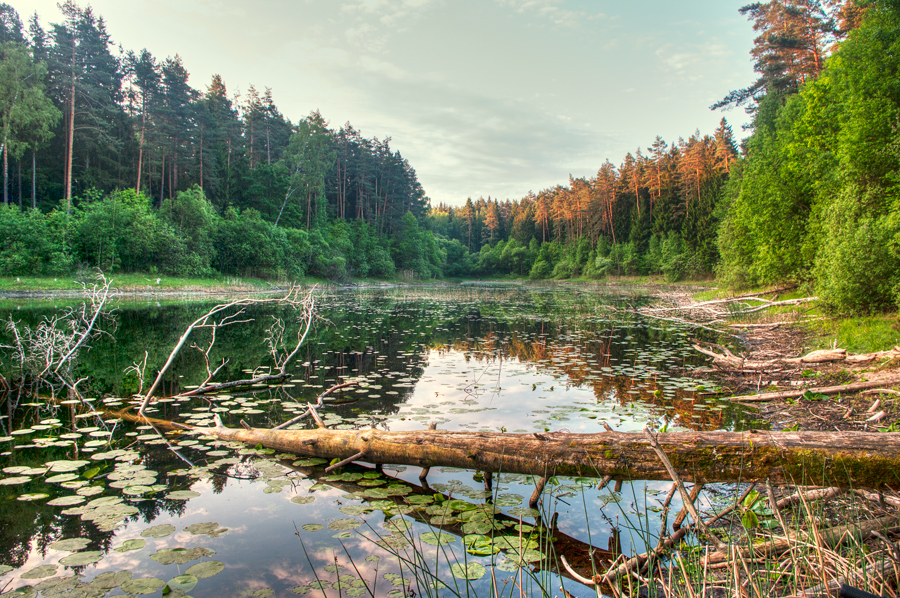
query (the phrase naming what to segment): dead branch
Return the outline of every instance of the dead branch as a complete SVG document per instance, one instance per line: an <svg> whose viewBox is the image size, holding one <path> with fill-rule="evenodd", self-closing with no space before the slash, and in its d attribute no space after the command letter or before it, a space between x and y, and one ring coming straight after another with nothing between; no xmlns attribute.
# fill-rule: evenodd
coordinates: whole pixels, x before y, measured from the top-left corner
<svg viewBox="0 0 900 598"><path fill-rule="evenodd" d="M702 558L702 562L710 564L724 562L731 559L750 558L770 554L785 552L797 543L810 541L805 534L789 533L782 537L772 537L768 541L735 550L733 555L728 551L718 551L710 553ZM875 519L849 524L835 526L818 532L820 538L823 545L834 546L851 537L864 538L875 531L898 528L896 515L891 515Z"/></svg>
<svg viewBox="0 0 900 598"><path fill-rule="evenodd" d="M808 392L816 394L829 395L852 392L887 385L900 384L900 376L896 376L889 378L884 378L874 381L861 382L837 386L823 387L817 387L795 390L773 392L739 396L734 396L726 398L725 400L741 402L763 402L791 398L797 398L801 397Z"/></svg>
<svg viewBox="0 0 900 598"><path fill-rule="evenodd" d="M312 324L315 303L312 294L316 287L309 292L303 300L298 300L300 288L293 285L285 297L263 299L245 298L216 306L189 325L176 344L141 403L138 413L143 414L159 384L193 331L198 328L210 327L214 329L239 322L235 319L250 305L273 304L291 305L303 309L302 317L305 321L305 329L301 326L302 333L298 331L298 341L293 350L283 358L277 374L268 374L247 380L240 380L211 385L209 379L197 389L183 394L180 396L191 396L236 387L269 382L287 377L286 367L299 350ZM221 314L225 314L219 321L211 324L210 320Z"/></svg>

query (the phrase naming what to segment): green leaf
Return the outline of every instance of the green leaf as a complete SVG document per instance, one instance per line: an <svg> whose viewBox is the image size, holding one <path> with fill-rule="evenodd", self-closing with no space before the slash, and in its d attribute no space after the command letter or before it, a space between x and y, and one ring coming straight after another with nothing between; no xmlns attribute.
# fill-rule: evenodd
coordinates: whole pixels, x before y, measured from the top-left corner
<svg viewBox="0 0 900 598"><path fill-rule="evenodd" d="M743 502L743 508L749 509L753 507L760 498L760 493L756 491L751 491L745 498Z"/></svg>
<svg viewBox="0 0 900 598"><path fill-rule="evenodd" d="M742 526L746 529L753 529L759 526L759 522L756 513L751 510L747 510L742 514L741 519Z"/></svg>

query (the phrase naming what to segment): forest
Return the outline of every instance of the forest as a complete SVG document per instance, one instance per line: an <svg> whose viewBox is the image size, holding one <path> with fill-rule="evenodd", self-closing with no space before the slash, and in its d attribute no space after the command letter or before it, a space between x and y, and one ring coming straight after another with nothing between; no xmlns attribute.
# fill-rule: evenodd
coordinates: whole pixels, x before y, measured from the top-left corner
<svg viewBox="0 0 900 598"><path fill-rule="evenodd" d="M0 211L0 275L64 275L89 266L107 271L194 276L222 274L285 280L310 275L342 280L365 277L423 279L454 277L600 278L610 275L662 274L669 281L714 276L735 289L774 284L805 284L836 310L856 312L896 308L900 297L900 203L897 191L900 150L900 3L895 0L770 0L740 8L757 34L751 53L759 80L727 94L712 110L742 108L754 117L747 138L739 144L725 117L714 131L668 141L658 136L624 156L618 166L606 159L594 176L575 178L519 198L468 198L463 206L432 205L409 162L385 139L367 138L349 123L335 129L318 110L293 122L278 110L271 87L232 94L217 74L202 90L193 88L180 56L158 59L146 51L117 51L102 17L70 0L60 5L62 22L44 25L36 13L24 21L12 6L0 3L0 145L3 157L3 207Z"/></svg>

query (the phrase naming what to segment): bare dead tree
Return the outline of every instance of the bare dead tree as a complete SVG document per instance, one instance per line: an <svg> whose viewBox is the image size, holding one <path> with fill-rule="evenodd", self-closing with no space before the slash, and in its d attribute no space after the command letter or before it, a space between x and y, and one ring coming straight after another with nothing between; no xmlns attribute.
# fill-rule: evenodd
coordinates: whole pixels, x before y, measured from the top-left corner
<svg viewBox="0 0 900 598"><path fill-rule="evenodd" d="M141 403L139 414L143 414L164 376L194 330L206 328L211 330L211 340L205 349L193 343L192 347L201 352L206 363L207 377L199 387L178 396L194 396L237 387L268 383L282 380L290 376L286 368L299 351L307 336L314 320L315 302L313 294L315 286L302 297L300 287L294 285L285 296L278 298L245 298L218 305L189 325L176 344ZM228 326L253 321L245 316L247 307L266 304L288 306L299 312L298 319L301 323L298 330L296 343L287 344L285 337L285 323L277 318L269 329L266 342L274 361L274 367L264 374L256 375L252 378L215 383L214 378L228 361L224 361L213 370L210 360L210 353L217 337L217 331Z"/></svg>
<svg viewBox="0 0 900 598"><path fill-rule="evenodd" d="M13 344L0 346L18 372L18 381L10 381L10 385L33 392L42 385L49 385L52 391L64 387L76 396L80 397L77 387L85 379L75 380L75 367L79 353L84 349L89 349L91 342L103 336L111 336L109 330L115 326L115 311L110 305L116 294L111 281L98 271L95 282L91 284L81 283L85 300L80 305L66 308L51 316L46 317L35 327L28 326L10 317L6 323L6 328L13 340Z"/></svg>

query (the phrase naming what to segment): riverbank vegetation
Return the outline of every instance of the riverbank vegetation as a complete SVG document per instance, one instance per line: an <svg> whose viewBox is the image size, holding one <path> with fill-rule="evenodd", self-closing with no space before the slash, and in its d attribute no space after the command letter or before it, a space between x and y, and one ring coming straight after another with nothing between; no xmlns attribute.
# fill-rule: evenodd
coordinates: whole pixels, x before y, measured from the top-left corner
<svg viewBox="0 0 900 598"><path fill-rule="evenodd" d="M292 279L305 275L341 280L364 277L423 279L454 277L600 278L610 275L662 275L669 281L717 276L734 289L787 282L808 284L832 310L859 312L894 308L900 291L900 210L897 197L899 99L895 89L900 28L896 3L847 0L823 9L818 2L770 2L741 8L759 33L752 51L760 79L748 88L731 92L713 108L742 106L754 115L751 135L740 146L724 117L716 130L669 142L659 137L623 157L619 166L607 160L593 177L583 177L515 199L470 198L463 206L431 205L411 165L386 140L368 139L348 123L335 129L318 110L294 122L278 111L271 88L232 96L218 75L202 90L194 89L178 54L160 61L145 50L116 53L102 17L69 1L62 6L62 21L45 28L36 14L25 25L11 5L2 5L2 54L3 98L4 208L0 213L0 275L68 275L79 266L101 267L106 273L135 272L196 277L215 275Z"/></svg>

